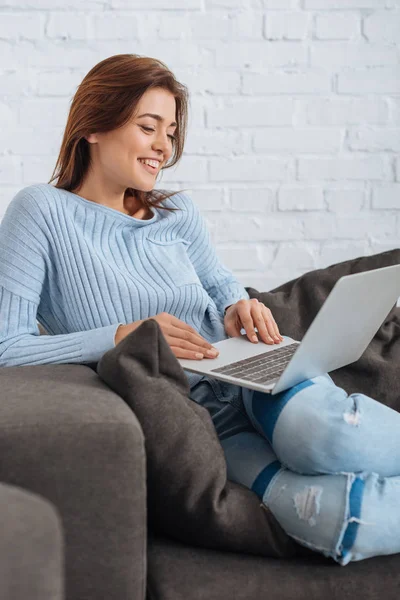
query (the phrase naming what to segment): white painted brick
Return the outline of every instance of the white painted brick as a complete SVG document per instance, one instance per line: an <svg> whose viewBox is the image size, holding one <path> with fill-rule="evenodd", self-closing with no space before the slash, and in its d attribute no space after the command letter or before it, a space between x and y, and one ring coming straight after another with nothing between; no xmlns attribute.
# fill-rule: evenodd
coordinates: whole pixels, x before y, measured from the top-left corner
<svg viewBox="0 0 400 600"><path fill-rule="evenodd" d="M362 127L364 128L354 129L349 132L348 139L348 147L352 150L385 151L391 151L400 152L400 128L379 128L381 129Z"/></svg>
<svg viewBox="0 0 400 600"><path fill-rule="evenodd" d="M332 212L342 214L347 213L354 214L365 207L366 201L366 192L364 189L350 188L342 188L340 187L336 188L332 187L325 190L325 198L329 212Z"/></svg>
<svg viewBox="0 0 400 600"><path fill-rule="evenodd" d="M243 133L236 130L235 131L219 130L206 130L192 130L188 136L184 151L188 154L217 155L226 155L244 148L244 144L243 137Z"/></svg>
<svg viewBox="0 0 400 600"><path fill-rule="evenodd" d="M383 0L304 0L304 9L317 9L321 10L340 9L344 10L348 9L363 8L382 8Z"/></svg>
<svg viewBox="0 0 400 600"><path fill-rule="evenodd" d="M271 266L275 270L295 264L297 268L309 270L316 268L316 257L318 250L318 244L307 242L299 242L297 243L290 243L280 244L274 260Z"/></svg>
<svg viewBox="0 0 400 600"><path fill-rule="evenodd" d="M298 170L299 180L320 179L343 179L350 180L367 179L376 180L384 178L387 170L387 165L381 156L364 157L324 158L298 158Z"/></svg>
<svg viewBox="0 0 400 600"><path fill-rule="evenodd" d="M205 14L194 14L190 15L190 19L189 26L191 35L194 40L211 39L223 40L229 37L231 29L231 23L227 14L218 15L210 12Z"/></svg>
<svg viewBox="0 0 400 600"><path fill-rule="evenodd" d="M303 226L299 218L288 214L284 214L277 216L273 215L263 216L235 216L225 213L223 219L219 219L216 231L216 238L218 243L231 241L244 242L263 241L270 242L276 240L294 240L303 238Z"/></svg>
<svg viewBox="0 0 400 600"><path fill-rule="evenodd" d="M1 222L5 214L7 208L12 199L13 199L20 189L20 185L16 186L2 185L0 188L0 222Z"/></svg>
<svg viewBox="0 0 400 600"><path fill-rule="evenodd" d="M6 63L8 68L13 69L30 67L41 68L64 68L68 67L80 69L93 66L100 58L97 54L95 49L89 47L84 41L74 43L74 45L68 46L62 41L53 40L38 41L33 47L30 42L22 41L9 51L0 45L0 54Z"/></svg>
<svg viewBox="0 0 400 600"><path fill-rule="evenodd" d="M396 177L396 181L400 181L400 157L397 157L395 163L395 169Z"/></svg>
<svg viewBox="0 0 400 600"><path fill-rule="evenodd" d="M269 94L273 93L286 94L314 94L330 92L332 87L331 76L325 72L318 72L299 73L283 73L269 74L243 73L243 93L248 94Z"/></svg>
<svg viewBox="0 0 400 600"><path fill-rule="evenodd" d="M37 40L43 38L44 32L45 16L40 14L8 13L0 12L0 38L17 41L18 39Z"/></svg>
<svg viewBox="0 0 400 600"><path fill-rule="evenodd" d="M236 100L230 104L226 104L221 108L214 108L207 111L207 124L211 127L221 126L240 127L250 127L268 125L274 126L291 124L294 107L294 101L290 98L268 98L261 100Z"/></svg>
<svg viewBox="0 0 400 600"><path fill-rule="evenodd" d="M372 69L362 69L356 70L354 69L338 74L338 93L366 94L371 93L375 94L380 93L400 93L400 68L392 67L376 67Z"/></svg>
<svg viewBox="0 0 400 600"><path fill-rule="evenodd" d="M339 242L335 241L322 243L320 254L317 261L318 265L317 268L320 269L334 264L366 255L368 250L368 243L365 239L364 241L353 241Z"/></svg>
<svg viewBox="0 0 400 600"><path fill-rule="evenodd" d="M56 10L73 10L82 8L82 0L2 0L2 7L7 8L18 9L34 10L36 11L45 9ZM104 0L85 0L85 7L89 10L97 10L102 11L104 8Z"/></svg>
<svg viewBox="0 0 400 600"><path fill-rule="evenodd" d="M226 210L227 206L226 202L224 198L223 190L221 188L211 189L207 188L203 189L199 188L196 185L196 189L191 190L190 195L195 204L199 207L201 211L222 211Z"/></svg>
<svg viewBox="0 0 400 600"><path fill-rule="evenodd" d="M257 247L253 246L247 246L243 244L237 244L224 247L218 247L218 255L221 259L222 263L230 269L255 271L264 266L259 254Z"/></svg>
<svg viewBox="0 0 400 600"><path fill-rule="evenodd" d="M307 38L311 24L311 15L304 13L297 13L267 12L264 18L264 35L267 40L281 40L285 39L290 40L303 40Z"/></svg>
<svg viewBox="0 0 400 600"><path fill-rule="evenodd" d="M267 129L258 129L253 135L255 151L271 151L280 152L284 151L305 153L310 152L334 153L339 151L341 146L342 133L340 129L332 128L303 128L299 129L276 127L271 127Z"/></svg>
<svg viewBox="0 0 400 600"><path fill-rule="evenodd" d="M174 10L202 10L202 0L146 0L146 3L141 0L108 0L109 3L112 9L119 9L123 8L131 10L165 10L169 11Z"/></svg>
<svg viewBox="0 0 400 600"><path fill-rule="evenodd" d="M244 157L230 159L224 158L213 158L209 165L210 181L261 181L275 179L281 180L285 179L288 166L288 160L283 158Z"/></svg>
<svg viewBox="0 0 400 600"><path fill-rule="evenodd" d="M310 50L310 62L311 66L324 68L326 69L340 67L365 67L387 65L398 65L397 47L387 47L376 44L372 44L365 42L354 42L346 44L334 41L314 42Z"/></svg>
<svg viewBox="0 0 400 600"><path fill-rule="evenodd" d="M316 15L315 22L315 37L322 40L327 39L346 40L359 39L361 31L360 26L360 16L356 13L340 13L334 14L322 14Z"/></svg>
<svg viewBox="0 0 400 600"><path fill-rule="evenodd" d="M75 13L67 12L57 12L52 14L50 13L46 28L46 36L51 39L72 39L83 40L87 38L88 34L88 29L87 18L84 12Z"/></svg>
<svg viewBox="0 0 400 600"><path fill-rule="evenodd" d="M339 239L368 239L372 236L376 236L379 238L391 238L395 235L396 227L395 219L391 219L386 216L371 212L367 212L356 215L338 215L336 218L336 225L335 232L333 237Z"/></svg>
<svg viewBox="0 0 400 600"><path fill-rule="evenodd" d="M400 41L400 14L398 13L394 14L386 11L387 12L378 12L371 14L364 18L364 33L370 42L382 41L381 42L398 44Z"/></svg>
<svg viewBox="0 0 400 600"><path fill-rule="evenodd" d="M203 158L195 156L188 156L184 155L178 164L168 169L163 171L162 179L162 183L169 182L199 182L204 183L207 179L207 161Z"/></svg>
<svg viewBox="0 0 400 600"><path fill-rule="evenodd" d="M137 39L139 27L137 16L131 13L116 13L112 11L106 11L102 14L94 14L89 16L88 28L90 33L88 37L89 39L104 40L124 39L129 40Z"/></svg>
<svg viewBox="0 0 400 600"><path fill-rule="evenodd" d="M15 155L25 156L46 155L58 153L62 140L61 129L48 130L44 128L39 129L35 128L21 127L17 126L13 127L9 127L2 128L1 137L2 149Z"/></svg>
<svg viewBox="0 0 400 600"><path fill-rule="evenodd" d="M261 7L265 9L283 10L299 8L299 0L261 0ZM256 6L258 9L258 4L257 0L255 1L257 2Z"/></svg>
<svg viewBox="0 0 400 600"><path fill-rule="evenodd" d="M399 247L398 235L392 240L389 239L384 241L377 239L372 238L370 242L370 249L368 253L376 254L400 248ZM400 305L399 300L396 305L398 306Z"/></svg>
<svg viewBox="0 0 400 600"><path fill-rule="evenodd" d="M17 114L11 105L7 103L0 101L0 128L2 129L6 127L16 126L18 122Z"/></svg>
<svg viewBox="0 0 400 600"><path fill-rule="evenodd" d="M236 212L244 212L248 213L250 212L269 213L275 210L275 194L273 190L268 188L251 188L247 187L242 189L231 189L230 196L230 207Z"/></svg>
<svg viewBox="0 0 400 600"><path fill-rule="evenodd" d="M50 179L56 163L57 157L55 156L30 156L28 157L22 157L22 180L24 187L32 184L44 182L48 182Z"/></svg>
<svg viewBox="0 0 400 600"><path fill-rule="evenodd" d="M37 75L36 71L24 69L25 70L0 70L0 89L3 95L9 97L14 96L20 96L31 95L35 93L37 86Z"/></svg>
<svg viewBox="0 0 400 600"><path fill-rule="evenodd" d="M231 41L242 40L261 40L263 37L263 20L261 15L257 12L240 12L229 15L231 23Z"/></svg>
<svg viewBox="0 0 400 600"><path fill-rule="evenodd" d="M75 71L71 72L66 70L61 70L47 69L44 71L40 71L37 76L37 96L41 96L45 97L50 96L67 96L70 98L75 94L79 85L86 74L84 71Z"/></svg>
<svg viewBox="0 0 400 600"><path fill-rule="evenodd" d="M307 66L308 62L308 51L306 46L300 42L293 42L289 44L285 42L241 42L235 45L221 45L214 41L214 45L219 47L216 53L216 67L231 67L236 69L250 66L254 69L258 69L270 67L299 66Z"/></svg>
<svg viewBox="0 0 400 600"><path fill-rule="evenodd" d="M389 109L389 117L388 122L394 125L400 125L400 98L396 98L392 97L393 98L387 98L387 101Z"/></svg>
<svg viewBox="0 0 400 600"><path fill-rule="evenodd" d="M0 155L0 184L14 185L19 183L21 181L22 171L21 158L17 156Z"/></svg>
<svg viewBox="0 0 400 600"><path fill-rule="evenodd" d="M359 124L365 122L369 124L383 124L387 122L388 118L388 108L386 104L385 99L379 96L347 98L334 96L320 98L316 96L309 98L298 98L296 101L298 111L305 115L305 122L311 125L348 125Z"/></svg>
<svg viewBox="0 0 400 600"><path fill-rule="evenodd" d="M372 193L372 209L400 209L400 183L393 183L391 184L375 184Z"/></svg>
<svg viewBox="0 0 400 600"><path fill-rule="evenodd" d="M190 18L189 13L185 13L181 11L179 12L170 14L166 13L156 13L157 19L157 23L154 22L154 31L162 40L171 39L190 38L192 34L189 23L190 23ZM142 27L142 19L140 19L140 30Z"/></svg>
<svg viewBox="0 0 400 600"><path fill-rule="evenodd" d="M312 210L320 210L324 209L324 200L322 187L313 186L283 185L280 189L278 195L278 206L279 210L284 211L299 210L303 211Z"/></svg>
<svg viewBox="0 0 400 600"><path fill-rule="evenodd" d="M49 129L53 127L65 126L67 120L69 109L69 98L53 98L51 99L43 98L22 99L19 110L19 121L22 127L43 126Z"/></svg>
<svg viewBox="0 0 400 600"><path fill-rule="evenodd" d="M239 9L241 8L246 9L248 6L248 0L204 0L206 10L223 9L227 8L228 9Z"/></svg>
<svg viewBox="0 0 400 600"><path fill-rule="evenodd" d="M200 67L196 69L192 68L174 68L174 74L179 81L188 87L192 99L195 94L203 93L210 93L216 95L235 95L240 92L241 84L240 72L230 71L225 71L221 69L203 69Z"/></svg>

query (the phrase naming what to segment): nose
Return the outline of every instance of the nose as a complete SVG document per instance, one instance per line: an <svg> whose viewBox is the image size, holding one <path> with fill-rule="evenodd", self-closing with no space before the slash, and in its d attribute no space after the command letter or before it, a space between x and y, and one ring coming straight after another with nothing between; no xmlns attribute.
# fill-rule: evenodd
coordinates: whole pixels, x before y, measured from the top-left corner
<svg viewBox="0 0 400 600"><path fill-rule="evenodd" d="M160 132L153 141L153 150L157 151L157 152L163 154L164 160L169 157L170 152L171 152L169 139L166 133Z"/></svg>

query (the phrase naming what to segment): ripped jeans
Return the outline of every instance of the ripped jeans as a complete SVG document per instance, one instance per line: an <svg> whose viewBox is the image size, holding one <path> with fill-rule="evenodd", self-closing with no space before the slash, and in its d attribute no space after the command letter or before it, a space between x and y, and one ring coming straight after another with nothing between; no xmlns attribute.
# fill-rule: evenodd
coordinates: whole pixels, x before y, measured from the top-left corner
<svg viewBox="0 0 400 600"><path fill-rule="evenodd" d="M306 381L274 396L213 379L205 376L192 389L189 397L209 410L226 458L229 479L240 483L253 490L270 510L286 532L300 544L333 559L341 565L375 556L400 552L400 414L363 394L354 393L349 395L335 384L329 375L325 374Z"/></svg>

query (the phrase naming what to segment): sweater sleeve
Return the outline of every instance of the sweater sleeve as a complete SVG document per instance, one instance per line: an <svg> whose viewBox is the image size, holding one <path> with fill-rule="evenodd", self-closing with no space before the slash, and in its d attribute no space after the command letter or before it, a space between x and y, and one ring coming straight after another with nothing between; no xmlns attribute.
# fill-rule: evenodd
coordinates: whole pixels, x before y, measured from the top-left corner
<svg viewBox="0 0 400 600"><path fill-rule="evenodd" d="M37 319L37 312L49 262L49 241L46 235L46 222L40 210L27 188L18 193L9 205L0 226L0 366L14 366L65 363L86 363L97 362L105 352L115 346L114 338L119 323L91 330L57 335L40 335Z"/></svg>
<svg viewBox="0 0 400 600"><path fill-rule="evenodd" d="M187 211L188 227L187 233L188 239L191 242L188 248L188 255L194 267L203 286L214 301L218 310L222 317L226 307L237 302L241 299L249 299L249 295L245 289L229 269L222 264L211 241L210 233L198 207L194 203L187 195L183 195L185 207Z"/></svg>

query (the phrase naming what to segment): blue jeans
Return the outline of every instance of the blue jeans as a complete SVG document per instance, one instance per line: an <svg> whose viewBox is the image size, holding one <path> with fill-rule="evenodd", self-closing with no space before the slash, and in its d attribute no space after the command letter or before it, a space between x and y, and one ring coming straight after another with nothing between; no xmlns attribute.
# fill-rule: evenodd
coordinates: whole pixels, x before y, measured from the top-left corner
<svg viewBox="0 0 400 600"><path fill-rule="evenodd" d="M253 490L274 515L288 535L304 546L332 558L341 565L375 556L400 552L400 414L365 395L356 393L350 395L335 385L330 375L326 374L306 381L274 396L205 377L191 390L190 398L209 410L225 454L229 479L240 483Z"/></svg>

